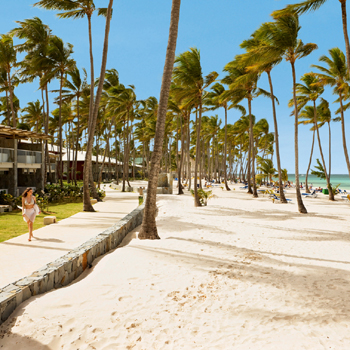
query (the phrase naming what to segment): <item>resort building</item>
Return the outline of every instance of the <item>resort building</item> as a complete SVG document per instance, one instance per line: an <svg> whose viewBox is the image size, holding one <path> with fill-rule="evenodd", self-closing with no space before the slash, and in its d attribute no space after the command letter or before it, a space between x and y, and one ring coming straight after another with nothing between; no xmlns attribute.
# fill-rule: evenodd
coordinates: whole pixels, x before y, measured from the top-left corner
<svg viewBox="0 0 350 350"><path fill-rule="evenodd" d="M44 176L45 169L44 154L45 140L52 138L47 135L25 130L18 129L3 125L0 125L0 192L4 192L11 195L18 196L27 187L32 187L36 189L44 189Z"/></svg>

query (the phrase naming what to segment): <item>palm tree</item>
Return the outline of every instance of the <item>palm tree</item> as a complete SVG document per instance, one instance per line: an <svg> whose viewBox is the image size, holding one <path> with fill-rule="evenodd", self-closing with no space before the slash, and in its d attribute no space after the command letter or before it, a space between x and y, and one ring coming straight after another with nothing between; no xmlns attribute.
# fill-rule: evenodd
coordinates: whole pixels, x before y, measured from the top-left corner
<svg viewBox="0 0 350 350"><path fill-rule="evenodd" d="M14 89L12 83L13 77L11 74L12 69L17 65L17 56L12 37L9 35L1 35L0 40L0 68L5 70L7 74L7 84L9 92L10 98L10 104L12 115L12 119L13 127L16 127L17 123L16 113L15 112L13 103L14 97Z"/></svg>
<svg viewBox="0 0 350 350"><path fill-rule="evenodd" d="M94 211L90 200L89 181L89 177L93 181L91 174L92 174L92 152L93 142L97 120L101 97L102 96L103 86L106 70L107 57L108 51L108 42L109 38L110 24L112 13L113 0L109 0L109 4L107 10L105 32L101 69L96 97L93 106L93 114L91 114L91 103L89 110L89 116L93 115L90 123L90 116L88 121L89 127L89 131L87 147L84 170L84 184L83 188L84 196L84 211ZM96 186L93 186L94 191ZM92 98L90 94L90 99Z"/></svg>
<svg viewBox="0 0 350 350"><path fill-rule="evenodd" d="M225 90L224 86L219 83L217 83L211 87L212 91L207 94L205 104L209 106L214 106L214 109L221 107L223 107L225 112L225 130L224 151L224 155L225 163L226 165L227 151L227 113L228 109L235 108L240 110L244 115L246 112L242 106L233 104L229 105L230 96L224 98ZM226 190L230 190L227 181L227 172L225 168L224 175L224 179Z"/></svg>
<svg viewBox="0 0 350 350"><path fill-rule="evenodd" d="M63 91L62 99L66 102L72 102L75 98L76 104L76 109L77 123L75 152L74 161L73 174L73 178L76 184L77 177L76 179L77 172L76 174L77 166L77 157L79 144L79 140L81 132L80 127L80 101L83 91L88 88L86 78L87 78L87 74L85 69L83 69L84 75L84 79L82 79L79 69L75 66L72 71L67 72L71 80L65 80L64 87L68 89L68 90Z"/></svg>
<svg viewBox="0 0 350 350"><path fill-rule="evenodd" d="M319 132L318 126L317 113L316 101L324 91L323 87L318 77L313 73L306 73L301 77L301 81L305 84L298 83L296 86L298 108L305 106L308 102L312 102L314 114L313 123L316 133L318 141L320 153L325 173L325 177L327 182L327 187L329 191L329 199L334 201L334 197L327 172L325 161L323 154Z"/></svg>
<svg viewBox="0 0 350 350"><path fill-rule="evenodd" d="M250 138L248 154L248 193L252 193L254 198L258 197L255 176L255 152L253 130L253 126L252 103L253 99L261 94L262 90L257 87L258 78L259 78L258 74L254 72L249 72L247 66L245 66L244 61L241 60L242 56L236 56L235 60L227 64L224 69L229 74L221 81L224 83L229 85L229 90L223 94L225 97L232 96L233 104L237 104L244 99L247 99L248 103L249 125L249 140ZM251 190L251 178L253 181L253 190Z"/></svg>
<svg viewBox="0 0 350 350"><path fill-rule="evenodd" d="M268 178L270 183L272 182L272 176L274 176L276 172L276 170L273 165L273 161L270 159L265 159L261 157L258 157L257 161L258 165L257 170L261 172L261 173L256 176L262 178L260 179L267 178Z"/></svg>
<svg viewBox="0 0 350 350"><path fill-rule="evenodd" d="M26 114L22 115L22 120L26 123L31 126L35 127L36 134L37 133L41 132L43 121L42 115L43 113L43 106L41 105L39 100L36 100L38 101L28 103L27 107L23 108L21 112L26 112Z"/></svg>
<svg viewBox="0 0 350 350"><path fill-rule="evenodd" d="M247 53L241 57L242 61L246 61L250 71L254 71L260 73L264 72L267 74L269 83L272 106L274 125L276 155L280 194L280 203L287 203L284 193L282 179L282 172L279 147L279 139L277 119L275 102L278 101L274 94L272 79L271 74L272 69L282 61L282 58L278 51L275 57L272 57L264 62L260 62L260 57L259 52L262 47L272 45L268 32L264 30L264 25L252 34L250 39L243 41L240 48L246 49Z"/></svg>
<svg viewBox="0 0 350 350"><path fill-rule="evenodd" d="M62 94L63 86L65 82L67 73L71 71L75 68L76 62L70 57L73 52L73 46L70 44L65 45L61 38L53 35L50 39L47 58L42 59L43 66L47 65L53 67L53 68L45 77L43 82L46 83L53 78L58 78L60 83L59 100L59 147L60 151L59 168L60 182L62 188L63 186L62 165L62 150L63 146L62 133L62 118L61 114L62 104Z"/></svg>
<svg viewBox="0 0 350 350"><path fill-rule="evenodd" d="M278 16L287 12L295 12L299 14L299 15L310 11L315 11L321 7L321 6L327 2L327 0L306 0L302 2L297 4L289 5L284 10L276 11L274 14ZM346 0L339 0L341 7L342 20L343 32L345 42L347 62L347 65L350 66L350 48L348 32L347 25L347 19ZM348 76L350 79L349 71Z"/></svg>
<svg viewBox="0 0 350 350"><path fill-rule="evenodd" d="M159 169L160 167L160 161L162 154L165 125L166 116L168 105L168 101L175 56L176 45L177 39L181 0L173 0L172 5L168 44L161 88L157 121L155 142L151 160L151 170L149 178L146 201L142 225L138 237L140 239L159 239L155 220L156 214L156 195Z"/></svg>
<svg viewBox="0 0 350 350"><path fill-rule="evenodd" d="M341 125L342 129L342 137L344 153L349 175L350 177L350 164L346 141L345 126L344 113L344 109L343 102L349 91L348 78L348 68L345 57L344 53L338 48L334 48L329 50L330 57L324 56L326 55L320 57L319 61L326 63L328 67L326 68L322 66L316 65L311 65L322 72L317 74L321 81L322 85L328 85L334 87L333 92L334 94L338 95L338 98L340 105Z"/></svg>
<svg viewBox="0 0 350 350"><path fill-rule="evenodd" d="M293 81L293 91L294 113L295 116L294 125L295 170L296 192L297 197L298 209L300 213L308 213L303 203L300 191L299 182L299 163L298 140L298 110L296 92L296 80L295 65L297 60L307 56L317 48L316 44L310 43L304 44L301 39L298 39L298 34L301 28L299 24L299 19L297 13L285 14L287 15L275 16L275 22L262 24L262 31L269 35L271 45L261 47L259 51L261 62L270 62L278 56L282 57L291 64Z"/></svg>
<svg viewBox="0 0 350 350"><path fill-rule="evenodd" d="M190 50L183 53L178 56L175 61L176 65L173 72L174 81L175 85L178 85L178 89L177 93L181 95L180 91L182 90L183 98L187 98L190 104L196 104L198 107L198 113L196 113L196 154L194 184L194 198L195 206L201 206L197 190L197 183L198 171L201 151L200 142L201 144L200 136L203 105L203 100L206 88L214 82L218 75L218 73L214 72L209 73L207 76L203 77L202 69L200 59L200 54L199 50L195 48L191 48Z"/></svg>

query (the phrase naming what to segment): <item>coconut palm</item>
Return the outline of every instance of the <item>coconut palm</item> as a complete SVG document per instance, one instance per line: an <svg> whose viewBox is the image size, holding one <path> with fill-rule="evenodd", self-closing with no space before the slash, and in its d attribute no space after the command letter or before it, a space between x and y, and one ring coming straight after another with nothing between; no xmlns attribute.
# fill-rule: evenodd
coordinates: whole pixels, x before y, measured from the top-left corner
<svg viewBox="0 0 350 350"><path fill-rule="evenodd" d="M158 115L156 129L156 134L151 161L151 170L149 180L143 220L140 232L138 236L139 239L159 239L155 220L156 214L156 195L159 169L162 152L165 126L165 122L168 105L168 101L175 56L175 52L177 39L181 0L173 0L172 5L168 44L166 56L159 102Z"/></svg>
<svg viewBox="0 0 350 350"><path fill-rule="evenodd" d="M14 87L12 83L13 78L12 74L12 70L17 64L17 56L12 37L9 35L1 35L0 40L0 68L6 71L7 77L7 84L9 92L11 112L12 112L12 121L13 127L16 127L17 123L16 113L15 112L13 103L14 95Z"/></svg>
<svg viewBox="0 0 350 350"><path fill-rule="evenodd" d="M318 48L316 44L310 43L304 44L301 39L298 39L298 35L301 28L299 24L299 19L296 13L287 14L285 15L275 16L275 21L273 22L263 24L260 30L270 37L270 45L261 47L259 51L260 59L261 62L270 62L279 56L284 58L291 65L293 82L294 122L294 132L295 164L295 174L296 190L298 209L300 213L308 213L303 203L300 191L299 182L299 162L298 139L298 111L296 92L296 80L295 65L298 60L309 55L311 53Z"/></svg>
<svg viewBox="0 0 350 350"><path fill-rule="evenodd" d="M296 86L297 100L298 108L301 108L307 104L307 103L312 102L314 115L313 122L313 127L315 128L319 146L320 153L325 173L325 178L327 182L327 187L329 190L329 199L334 201L334 197L327 172L325 161L323 153L319 131L318 124L317 111L316 102L324 90L322 85L318 77L313 73L306 73L301 77L301 81L305 84L298 83ZM292 103L292 101L289 102Z"/></svg>
<svg viewBox="0 0 350 350"><path fill-rule="evenodd" d="M243 41L240 48L246 49L247 53L242 56L242 61L246 61L250 71L254 71L258 73L263 73L263 72L267 73L270 90L270 96L272 104L273 118L274 122L275 144L277 167L280 191L280 203L287 203L284 193L282 181L282 174L280 157L279 146L279 139L277 118L276 109L276 103L277 99L274 95L271 73L274 67L282 61L282 56L278 53L273 57L268 60L262 61L260 59L259 50L265 46L273 46L273 44L270 40L270 36L268 35L268 31L264 30L264 25L252 34L250 39Z"/></svg>
<svg viewBox="0 0 350 350"><path fill-rule="evenodd" d="M285 9L275 12L274 15L277 16L282 15L286 13L295 12L299 14L299 15L311 11L315 11L319 9L323 5L328 2L326 0L305 0L303 2L291 5L288 5ZM348 32L347 25L347 19L346 0L339 0L341 7L342 20L343 32L345 42L347 62L347 65L350 66L350 48ZM350 79L349 71L348 76Z"/></svg>
<svg viewBox="0 0 350 350"><path fill-rule="evenodd" d="M64 87L69 90L63 91L62 99L66 102L72 102L75 98L76 106L76 115L77 119L76 126L77 126L76 133L76 140L74 161L73 174L73 178L76 184L77 177L76 179L77 158L79 143L79 138L81 133L80 126L80 100L84 90L88 88L88 85L86 80L87 76L86 70L83 69L84 74L84 78L81 77L80 71L76 66L70 71L68 73L70 80L65 80Z"/></svg>
<svg viewBox="0 0 350 350"><path fill-rule="evenodd" d="M47 57L41 59L40 61L44 67L47 66L53 67L51 71L47 74L43 80L44 85L49 81L54 78L58 79L60 84L59 99L59 151L60 149L59 169L60 181L61 187L63 187L62 166L62 150L63 146L62 133L62 118L61 114L62 98L62 92L66 77L67 73L71 71L75 68L75 61L70 57L73 52L73 46L69 43L65 45L61 38L55 36L51 36L49 45Z"/></svg>
<svg viewBox="0 0 350 350"><path fill-rule="evenodd" d="M23 108L21 112L26 112L26 114L22 115L22 121L30 125L31 127L35 127L35 131L38 133L41 132L43 121L42 115L43 113L43 106L41 105L39 100L36 100L38 101L28 103L27 107Z"/></svg>
<svg viewBox="0 0 350 350"><path fill-rule="evenodd" d="M321 81L322 85L328 85L334 87L333 92L334 94L338 95L338 100L340 104L340 110L342 133L342 137L344 153L349 175L350 177L350 164L346 141L345 127L344 110L344 98L348 95L349 91L348 67L346 61L344 53L338 48L334 48L329 50L330 57L324 56L326 55L320 57L319 61L324 62L328 67L326 68L322 66L318 65L311 65L322 72L317 74Z"/></svg>
<svg viewBox="0 0 350 350"><path fill-rule="evenodd" d="M270 159L265 159L261 157L258 157L257 160L258 165L256 170L260 172L260 174L256 176L262 178L260 179L267 178L268 178L270 183L272 182L272 176L274 176L276 172L276 170L273 165L273 161Z"/></svg>
<svg viewBox="0 0 350 350"><path fill-rule="evenodd" d="M176 66L174 67L173 76L174 84L177 85L177 95L187 99L190 104L198 106L198 115L196 112L196 154L194 184L194 192L195 206L200 206L199 198L197 192L197 185L198 169L200 165L201 143L200 137L202 113L203 109L203 100L206 88L210 86L214 82L218 75L218 73L214 72L209 73L207 76L203 76L200 58L200 54L199 50L195 48L191 48L190 50L183 53L178 56L175 61Z"/></svg>

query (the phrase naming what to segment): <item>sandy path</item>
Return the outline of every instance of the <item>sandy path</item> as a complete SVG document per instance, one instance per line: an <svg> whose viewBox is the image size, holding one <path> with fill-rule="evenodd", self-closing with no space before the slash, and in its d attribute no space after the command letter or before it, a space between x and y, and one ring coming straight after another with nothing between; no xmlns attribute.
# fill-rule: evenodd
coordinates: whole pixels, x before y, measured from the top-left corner
<svg viewBox="0 0 350 350"><path fill-rule="evenodd" d="M309 350L350 348L350 278L349 205L341 202L330 204L322 199L306 202L309 212L307 216L296 213L294 204L285 205L275 204L265 198L254 200L241 191L224 192L214 189L220 198L211 200L207 208L193 208L191 196L161 196L158 225L162 239L158 241L140 241L135 238L136 232L129 234L122 247L95 262L93 267L72 285L29 300L20 307L0 329L0 345L7 349L67 349L71 350L96 349L100 350L119 349L244 349Z"/></svg>

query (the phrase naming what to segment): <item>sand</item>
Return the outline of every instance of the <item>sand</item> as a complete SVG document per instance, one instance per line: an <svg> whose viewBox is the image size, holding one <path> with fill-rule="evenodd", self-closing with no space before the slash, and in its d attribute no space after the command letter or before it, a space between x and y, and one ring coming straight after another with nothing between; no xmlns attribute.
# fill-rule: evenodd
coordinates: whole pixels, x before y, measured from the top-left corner
<svg viewBox="0 0 350 350"><path fill-rule="evenodd" d="M227 192L215 187L217 198L210 200L207 207L195 208L191 195L177 196L164 195L159 197L158 231L162 239L155 241L141 241L137 239L137 229L129 234L119 248L95 261L92 268L86 271L77 281L66 287L31 299L21 305L0 328L0 348L21 350L60 349L78 350L89 349L107 350L112 349L220 349L272 349L285 350L350 349L350 280L349 203L342 202L330 203L325 198L305 199L308 215L297 214L295 203L286 205L273 203L267 198L253 199L236 186L236 191ZM293 199L293 194L286 196Z"/></svg>

